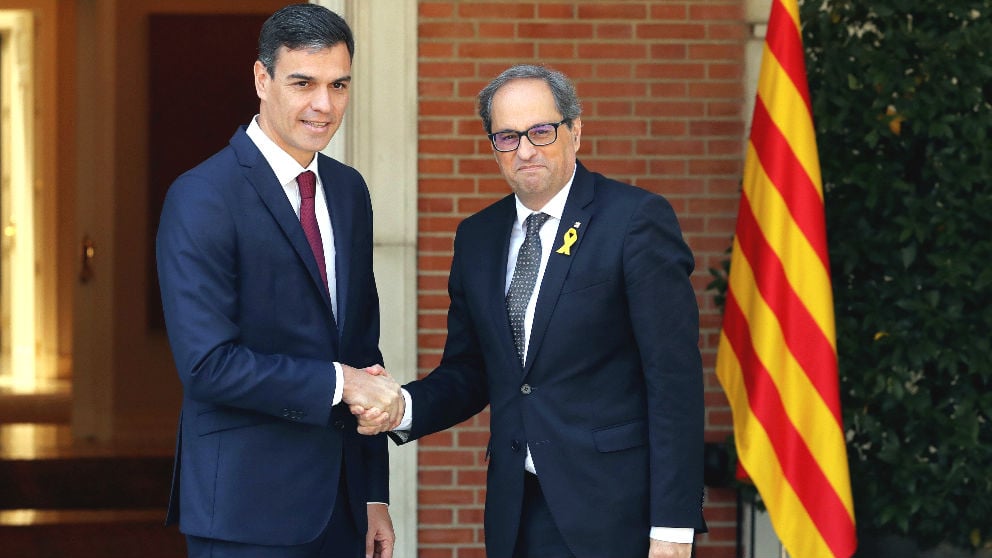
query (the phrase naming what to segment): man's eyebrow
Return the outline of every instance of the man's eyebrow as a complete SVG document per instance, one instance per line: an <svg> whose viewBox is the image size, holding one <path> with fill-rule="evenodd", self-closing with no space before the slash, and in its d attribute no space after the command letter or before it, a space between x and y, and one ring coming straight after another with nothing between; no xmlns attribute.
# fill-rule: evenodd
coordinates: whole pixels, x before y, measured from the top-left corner
<svg viewBox="0 0 992 558"><path fill-rule="evenodd" d="M300 73L294 73L287 75L286 80L294 80L315 81L315 78L312 76ZM352 81L352 76L349 75L333 80L333 83L343 83Z"/></svg>
<svg viewBox="0 0 992 558"><path fill-rule="evenodd" d="M298 80L313 81L314 77L309 75L298 73L293 73L286 76L286 80Z"/></svg>

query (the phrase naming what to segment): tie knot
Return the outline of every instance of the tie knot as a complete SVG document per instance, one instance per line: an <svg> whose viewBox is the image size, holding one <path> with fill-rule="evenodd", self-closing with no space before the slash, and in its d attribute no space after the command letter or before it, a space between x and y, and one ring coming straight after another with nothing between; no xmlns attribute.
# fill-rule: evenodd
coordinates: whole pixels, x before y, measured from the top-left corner
<svg viewBox="0 0 992 558"><path fill-rule="evenodd" d="M543 213L532 213L525 221L526 230L525 232L527 235L536 234L547 220L550 218L550 215Z"/></svg>
<svg viewBox="0 0 992 558"><path fill-rule="evenodd" d="M316 179L315 174L311 171L306 171L298 175L297 180L299 186L301 198L307 199L311 199L315 197L316 185Z"/></svg>

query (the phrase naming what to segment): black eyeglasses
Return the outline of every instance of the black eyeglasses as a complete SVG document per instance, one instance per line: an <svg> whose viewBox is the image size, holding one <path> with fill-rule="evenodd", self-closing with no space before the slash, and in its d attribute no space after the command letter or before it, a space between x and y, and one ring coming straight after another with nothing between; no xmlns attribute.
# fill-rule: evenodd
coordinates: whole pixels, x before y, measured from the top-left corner
<svg viewBox="0 0 992 558"><path fill-rule="evenodd" d="M495 150L502 152L510 152L516 150L519 146L522 137L526 136L533 146L537 147L549 145L555 142L557 138L557 131L559 126L569 121L569 119L565 119L559 122L553 123L538 124L525 131L506 130L488 134L489 139L490 139Z"/></svg>

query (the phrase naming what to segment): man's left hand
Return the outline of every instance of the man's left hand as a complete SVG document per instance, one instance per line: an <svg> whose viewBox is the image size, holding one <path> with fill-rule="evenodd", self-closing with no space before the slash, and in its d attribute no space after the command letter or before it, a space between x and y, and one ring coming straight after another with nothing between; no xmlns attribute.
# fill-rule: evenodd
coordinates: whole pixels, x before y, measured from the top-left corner
<svg viewBox="0 0 992 558"><path fill-rule="evenodd" d="M368 503L367 507L368 517L368 528L366 536L365 553L366 558L392 558L395 541L395 534L387 506L379 503Z"/></svg>
<svg viewBox="0 0 992 558"><path fill-rule="evenodd" d="M649 558L690 558L692 551L692 543L675 543L654 539L650 539Z"/></svg>

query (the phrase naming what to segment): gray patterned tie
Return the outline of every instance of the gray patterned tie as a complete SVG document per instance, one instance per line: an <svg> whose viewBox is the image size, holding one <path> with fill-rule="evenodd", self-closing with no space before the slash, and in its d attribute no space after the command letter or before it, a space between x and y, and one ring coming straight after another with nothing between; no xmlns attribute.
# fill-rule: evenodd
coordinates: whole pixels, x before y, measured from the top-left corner
<svg viewBox="0 0 992 558"><path fill-rule="evenodd" d="M543 213L534 213L527 217L525 224L526 232L524 240L519 250L509 289L506 296L506 305L514 340L520 361L524 365L525 345L525 329L524 325L526 310L533 292L541 260L541 242L539 234L540 229L550 216Z"/></svg>

